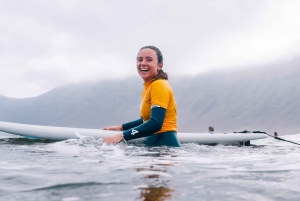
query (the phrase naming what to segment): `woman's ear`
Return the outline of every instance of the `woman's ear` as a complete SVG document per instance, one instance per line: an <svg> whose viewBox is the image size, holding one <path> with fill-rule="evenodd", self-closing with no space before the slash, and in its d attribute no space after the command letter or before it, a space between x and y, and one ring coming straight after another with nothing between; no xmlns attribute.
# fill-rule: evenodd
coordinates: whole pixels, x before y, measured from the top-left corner
<svg viewBox="0 0 300 201"><path fill-rule="evenodd" d="M158 70L162 70L163 66L163 63L159 63L158 66Z"/></svg>

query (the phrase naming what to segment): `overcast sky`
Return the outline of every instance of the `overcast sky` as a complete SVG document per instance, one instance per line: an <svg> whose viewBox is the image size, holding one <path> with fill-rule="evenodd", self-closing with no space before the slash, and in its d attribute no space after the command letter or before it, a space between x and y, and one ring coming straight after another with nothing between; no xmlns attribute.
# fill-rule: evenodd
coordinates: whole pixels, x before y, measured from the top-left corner
<svg viewBox="0 0 300 201"><path fill-rule="evenodd" d="M162 50L164 57L164 70L172 75L203 73L208 72L212 69L242 68L256 65L261 66L265 64L285 60L289 60L300 54L300 1L296 0L285 1L281 0L186 0L131 0L115 0L111 1L103 0L86 1L74 0L26 0L0 0L0 94L11 97L30 97L39 95L57 86L73 82L92 81L110 78L124 78L130 75L138 75L136 71L135 60L138 50L144 45L155 45Z"/></svg>

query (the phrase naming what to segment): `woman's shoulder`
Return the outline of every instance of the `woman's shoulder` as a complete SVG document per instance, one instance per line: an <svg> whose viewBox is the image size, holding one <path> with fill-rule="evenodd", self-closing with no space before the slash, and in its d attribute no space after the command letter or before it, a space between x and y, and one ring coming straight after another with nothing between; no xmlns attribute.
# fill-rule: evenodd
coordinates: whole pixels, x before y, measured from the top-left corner
<svg viewBox="0 0 300 201"><path fill-rule="evenodd" d="M163 79L160 79L153 81L151 85L152 89L154 86L154 88L158 87L160 88L162 87L167 89L172 90L172 89L168 81Z"/></svg>
<svg viewBox="0 0 300 201"><path fill-rule="evenodd" d="M151 85L153 86L156 85L169 85L168 81L164 79L157 79L159 80L154 80Z"/></svg>

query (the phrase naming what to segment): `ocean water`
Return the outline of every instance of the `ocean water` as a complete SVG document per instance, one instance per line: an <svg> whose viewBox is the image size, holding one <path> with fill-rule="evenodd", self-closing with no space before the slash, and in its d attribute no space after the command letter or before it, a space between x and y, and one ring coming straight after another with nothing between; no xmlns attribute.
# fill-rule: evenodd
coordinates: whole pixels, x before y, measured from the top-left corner
<svg viewBox="0 0 300 201"><path fill-rule="evenodd" d="M230 146L218 145L214 146L200 145L191 143L185 144L180 148L158 147L146 147L142 144L134 145L123 143L113 146L106 145L90 137L82 137L76 140L68 140L59 142L24 138L7 134L0 134L0 200L60 200L64 201L95 200L138 200L149 201L182 200L186 201L195 200L271 200L291 200L300 201L300 146L276 140L272 138L251 141L252 146L248 147L242 146ZM282 138L300 143L300 135L289 135Z"/></svg>

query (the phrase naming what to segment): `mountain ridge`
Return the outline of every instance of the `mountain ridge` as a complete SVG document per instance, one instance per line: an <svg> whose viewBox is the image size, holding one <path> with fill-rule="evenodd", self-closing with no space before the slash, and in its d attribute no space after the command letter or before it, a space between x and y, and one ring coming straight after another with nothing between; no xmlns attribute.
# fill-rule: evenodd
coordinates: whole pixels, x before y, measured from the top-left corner
<svg viewBox="0 0 300 201"><path fill-rule="evenodd" d="M212 71L208 73L191 76L173 76L169 81L174 91L178 107L178 120L179 132L207 132L208 126L214 126L216 132L229 132L245 130L259 130L271 133L276 131L280 134L289 134L300 133L300 127L298 120L300 113L300 89L299 80L300 76L299 57L290 62L283 62L258 68L233 69L224 71ZM120 80L106 80L95 83L75 84L55 88L46 93L34 98L18 99L8 98L0 95L0 121L51 126L79 127L90 128L101 128L105 126L121 124L139 118L139 108L140 96L143 85L142 80L138 76Z"/></svg>

